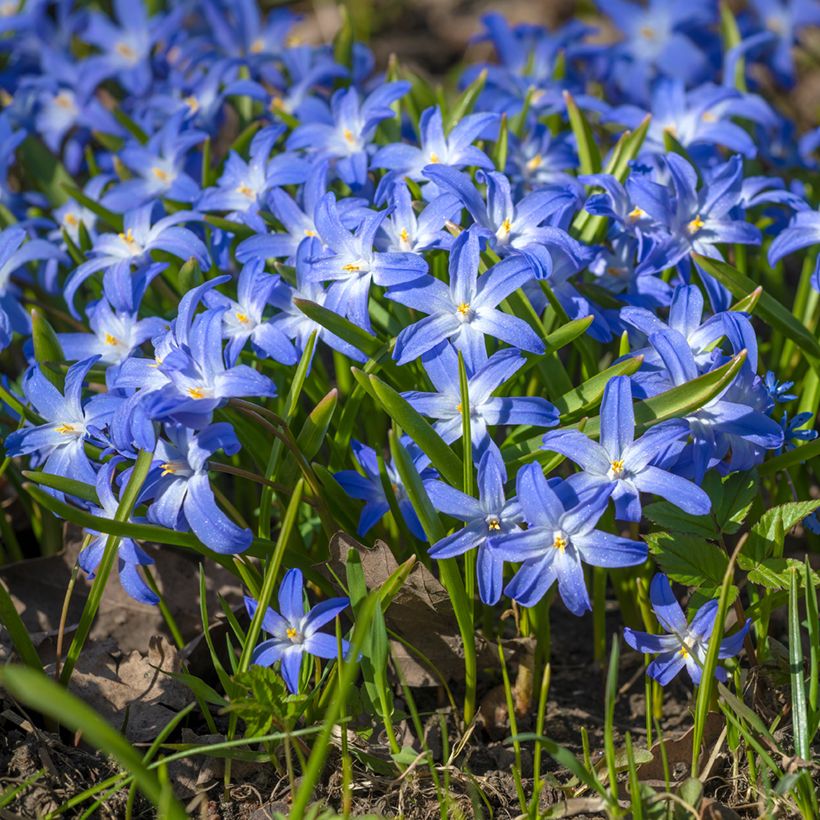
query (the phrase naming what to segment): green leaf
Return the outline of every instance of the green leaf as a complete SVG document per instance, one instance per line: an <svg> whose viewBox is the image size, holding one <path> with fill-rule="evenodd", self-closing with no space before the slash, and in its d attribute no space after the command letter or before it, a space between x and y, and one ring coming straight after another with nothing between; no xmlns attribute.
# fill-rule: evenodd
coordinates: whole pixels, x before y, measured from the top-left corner
<svg viewBox="0 0 820 820"><path fill-rule="evenodd" d="M74 186L74 180L62 164L57 156L51 152L37 136L29 136L22 143L19 149L21 162L26 171L26 175L30 182L45 194L52 206L59 206L67 202L66 186Z"/></svg>
<svg viewBox="0 0 820 820"><path fill-rule="evenodd" d="M22 476L42 486L48 487L82 500L91 502L97 506L100 504L96 489L92 485L62 476L38 471L22 470Z"/></svg>
<svg viewBox="0 0 820 820"><path fill-rule="evenodd" d="M756 561L760 561L771 556L779 557L782 551L785 535L797 524L820 507L820 499L806 501L790 502L767 510L753 526L748 539L742 549L742 557Z"/></svg>
<svg viewBox="0 0 820 820"><path fill-rule="evenodd" d="M796 559L788 558L767 558L757 561L749 558L741 553L738 557L738 565L748 572L748 581L765 587L767 591L788 590L790 586L792 576L801 570L803 564ZM816 587L820 579L816 572L811 575L812 580Z"/></svg>
<svg viewBox="0 0 820 820"><path fill-rule="evenodd" d="M783 470L795 465L804 463L815 458L820 457L820 437L810 442L803 444L799 444L792 450L787 451L767 460L763 464L758 467L758 472L762 475L772 475L778 471Z"/></svg>
<svg viewBox="0 0 820 820"><path fill-rule="evenodd" d="M635 404L634 409L637 427L641 430L666 419L683 417L703 407L733 381L746 358L744 350L724 365L693 380ZM552 456L545 450L541 450L543 433L501 449L509 470L513 472L528 461L537 460L542 463ZM600 418L596 416L586 422L584 430L590 437L596 438L600 431ZM580 427L579 422L564 426L576 429Z"/></svg>
<svg viewBox="0 0 820 820"><path fill-rule="evenodd" d="M238 238L243 239L254 235L254 231L249 225L207 213L204 217L205 222Z"/></svg>
<svg viewBox="0 0 820 820"><path fill-rule="evenodd" d="M123 231L123 218L121 214L118 214L104 207L95 199L87 195L72 182L68 182L61 185L64 191L74 200L91 211L110 227L119 232Z"/></svg>
<svg viewBox="0 0 820 820"><path fill-rule="evenodd" d="M374 358L384 353L384 346L381 341L338 314L312 301L298 298L294 298L293 302L306 316L341 339L349 343L369 357Z"/></svg>
<svg viewBox="0 0 820 820"><path fill-rule="evenodd" d="M580 165L581 174L591 174L598 173L601 169L601 155L590 125L583 113L578 107L573 97L568 90L564 90L563 95L571 127L576 139Z"/></svg>
<svg viewBox="0 0 820 820"><path fill-rule="evenodd" d="M40 366L44 376L62 392L65 380L62 371L56 366L66 360L56 333L40 309L35 308L31 310L32 338L35 359Z"/></svg>
<svg viewBox="0 0 820 820"><path fill-rule="evenodd" d="M399 394L377 376L369 376L369 384L374 394L385 411L412 439L429 457L433 465L449 483L455 486L461 486L464 473L463 462L442 439L431 425Z"/></svg>
<svg viewBox="0 0 820 820"><path fill-rule="evenodd" d="M789 631L789 665L790 671L792 719L795 754L807 762L810 758L810 740L803 653L799 606L799 583L800 563L795 561L797 565L790 573L788 619Z"/></svg>
<svg viewBox="0 0 820 820"><path fill-rule="evenodd" d="M637 371L643 362L643 356L636 356L614 365L598 373L575 388L556 399L554 405L562 416L576 416L589 410L599 405L606 385L611 378L620 375L631 375Z"/></svg>
<svg viewBox="0 0 820 820"><path fill-rule="evenodd" d="M715 545L693 536L678 533L656 532L643 536L658 564L671 579L688 586L717 588L721 585L728 563L728 559L725 552Z"/></svg>
<svg viewBox="0 0 820 820"><path fill-rule="evenodd" d="M712 515L720 531L729 534L735 534L744 523L754 501L758 494L758 476L753 472L738 472L722 478L712 471L704 479L703 489L710 495L712 502Z"/></svg>
<svg viewBox="0 0 820 820"><path fill-rule="evenodd" d="M549 355L563 348L585 333L595 317L591 315L566 322L545 337L545 355Z"/></svg>
<svg viewBox="0 0 820 820"><path fill-rule="evenodd" d="M716 539L719 533L710 515L696 516L686 513L672 503L665 501L660 501L649 504L643 508L643 515L655 524L671 533L692 535L710 539Z"/></svg>
<svg viewBox="0 0 820 820"><path fill-rule="evenodd" d="M163 805L166 816L174 820L185 820L187 814L171 793L169 785L163 786L156 775L144 765L141 755L103 718L84 702L42 673L23 666L10 665L0 669L0 684L16 699L30 708L59 721L73 731L81 733L85 741L116 760L120 767L131 776L149 800L157 807Z"/></svg>
<svg viewBox="0 0 820 820"><path fill-rule="evenodd" d="M14 647L23 662L28 666L37 670L42 670L42 663L38 653L6 587L0 579L0 622L5 628L8 633Z"/></svg>
<svg viewBox="0 0 820 820"><path fill-rule="evenodd" d="M757 309L757 314L794 343L804 354L815 368L820 367L820 345L808 329L800 323L789 310L773 297L764 291L760 296ZM737 298L743 298L750 295L757 287L757 283L725 262L695 254L693 258L697 264L721 283Z"/></svg>
<svg viewBox="0 0 820 820"><path fill-rule="evenodd" d="M101 602L105 587L116 560L120 537L110 534L106 541L102 557L96 569L92 587L82 612L81 617L70 646L60 676L60 683L67 685L85 642L89 634ZM144 482L151 467L153 451L141 450L134 464L128 482L123 490L113 519L120 524L129 521L135 507Z"/></svg>
<svg viewBox="0 0 820 820"><path fill-rule="evenodd" d="M449 110L444 123L446 134L457 124L472 111L479 96L485 86L488 70L483 68L476 78L463 92L453 107Z"/></svg>

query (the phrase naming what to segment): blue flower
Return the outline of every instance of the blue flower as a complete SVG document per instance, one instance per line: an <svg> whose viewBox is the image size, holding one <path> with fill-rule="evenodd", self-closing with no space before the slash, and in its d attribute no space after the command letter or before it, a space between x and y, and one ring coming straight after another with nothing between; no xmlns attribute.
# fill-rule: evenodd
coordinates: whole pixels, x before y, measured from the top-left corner
<svg viewBox="0 0 820 820"><path fill-rule="evenodd" d="M0 350L8 346L14 332L26 335L30 332L30 317L19 301L19 291L11 281L11 276L29 262L61 258L59 249L46 240L34 239L24 243L26 236L25 230L17 226L12 226L0 232Z"/></svg>
<svg viewBox="0 0 820 820"><path fill-rule="evenodd" d="M275 143L284 131L283 126L272 126L263 129L255 135L250 147L250 159L246 161L233 151L228 156L216 187L205 189L196 207L202 211L226 211L243 218L248 222L262 230L266 223L252 219L275 186L302 184L309 174L310 166L306 161L292 153L281 152L270 158Z"/></svg>
<svg viewBox="0 0 820 820"><path fill-rule="evenodd" d="M685 4L671 0L649 0L648 5L618 0L595 0L599 9L610 17L624 37L619 43L601 46L612 61L611 77L622 91L634 99L645 100L649 97L649 84L657 76L680 77L688 86L702 77L708 68L707 56L698 45L708 45L706 26L715 15L713 4L707 0L698 0Z"/></svg>
<svg viewBox="0 0 820 820"><path fill-rule="evenodd" d="M680 285L674 290L670 307L668 323L663 322L654 312L642 307L627 307L620 310L620 318L626 324L638 330L647 336L670 329L676 331L685 339L699 367L707 367L713 358L713 344L724 337L729 341L735 354L745 349L753 362L757 362L757 339L750 321L746 315L735 311L722 311L701 323L704 305L702 293L693 285ZM652 347L634 350L631 355L643 355L646 365L660 365L660 359Z"/></svg>
<svg viewBox="0 0 820 820"><path fill-rule="evenodd" d="M450 168L434 165L424 168L425 176L458 198L490 241L494 250L501 256L512 254L522 254L532 263L534 270L540 278L549 277L553 267L552 252L563 252L580 260L591 259L591 252L563 229L544 222L556 220L575 210L578 204L577 191L567 186L550 188L532 192L515 204L512 199L509 180L503 174L492 172L485 175L481 171L477 175L480 181L487 181L487 201L483 199L468 175Z"/></svg>
<svg viewBox="0 0 820 820"><path fill-rule="evenodd" d="M305 149L319 157L334 160L337 174L346 183L352 187L363 187L366 181L369 161L368 149L379 123L394 116L391 104L410 91L410 84L403 81L382 84L362 101L356 88L341 89L336 92L331 101L331 111L321 118L325 121L309 122L299 125L291 134L287 143L288 150Z"/></svg>
<svg viewBox="0 0 820 820"><path fill-rule="evenodd" d="M770 265L775 266L783 257L800 249L820 244L820 210L814 210L805 209L797 212L788 227L781 231L772 242L768 252L768 260ZM818 254L811 282L814 289L820 292L820 254Z"/></svg>
<svg viewBox="0 0 820 820"><path fill-rule="evenodd" d="M138 571L138 566L154 565L154 560L130 538L122 537L117 547L118 557L118 572L120 583L129 596L141 603L152 605L158 604L160 599L145 582ZM120 460L115 458L103 464L96 478L96 488L101 507L92 506L89 511L92 515L109 519L114 519L120 504L112 489L112 481L116 475L115 469ZM102 559L108 535L89 529L83 530L89 537L88 543L78 555L77 563L91 581L94 577L96 570Z"/></svg>
<svg viewBox="0 0 820 820"><path fill-rule="evenodd" d="M165 433L169 440L160 439L156 445L154 468L145 485L141 498L150 500L147 514L148 520L174 530L191 529L201 542L217 553L230 554L242 552L251 545L252 531L240 527L228 518L216 504L208 473L208 458L221 449L227 455L234 455L241 448L232 427L228 423L220 422L208 426L197 432L181 425L165 425Z"/></svg>
<svg viewBox="0 0 820 820"><path fill-rule="evenodd" d="M250 338L255 354L262 358L269 357L283 364L292 365L299 360L292 344L281 328L267 320L263 315L273 292L281 278L265 273L263 262L255 262L244 266L239 275L237 283L237 301L233 300L213 290L207 292L203 300L210 307L223 309L223 336L229 340L225 354L226 363L231 367L235 365L240 353Z"/></svg>
<svg viewBox="0 0 820 820"><path fill-rule="evenodd" d="M370 332L371 328L368 306L371 282L381 286L401 285L416 280L427 272L427 263L421 255L410 253L387 253L374 250L375 235L388 212L365 211L358 229L353 233L345 227L341 219L334 194L328 193L319 203L316 214L316 227L324 248L310 260L310 268L305 274L307 281L331 281L327 299L327 307L349 318L361 328Z"/></svg>
<svg viewBox="0 0 820 820"><path fill-rule="evenodd" d="M820 10L814 0L750 0L750 4L767 31L776 37L774 52L770 62L766 61L774 70L780 81L789 84L794 81L795 71L792 52L802 30L814 26L820 25Z"/></svg>
<svg viewBox="0 0 820 820"><path fill-rule="evenodd" d="M495 353L472 374L468 373L468 391L470 406L470 429L472 446L479 459L488 447L496 447L489 436L488 427L498 425L517 425L524 424L550 428L558 423L559 415L555 407L545 399L533 396L511 397L497 397L492 395L519 370L525 361L517 350L505 349ZM402 394L407 401L423 415L436 419L434 427L444 441L449 444L461 439L463 432L459 369L456 350L446 341L422 356L422 362L437 392L410 391Z"/></svg>
<svg viewBox="0 0 820 820"><path fill-rule="evenodd" d="M504 491L507 475L503 461L495 450L486 450L478 465L478 499L457 490L442 481L427 481L425 488L432 503L438 511L465 522L464 527L434 544L428 552L435 559L451 558L477 548L476 571L480 597L485 604L494 605L500 599L503 583L503 558L491 547L491 539L501 538L508 533L516 531L523 520L523 514L517 498L506 500Z"/></svg>
<svg viewBox="0 0 820 820"><path fill-rule="evenodd" d="M796 400L799 396L788 392L794 385L794 381L789 381L779 382L774 371L767 371L764 380L764 384L767 394L773 403L787 403Z"/></svg>
<svg viewBox="0 0 820 820"><path fill-rule="evenodd" d="M310 269L310 259L318 255L320 246L317 239L311 239L299 245L296 258L296 283L294 287L281 280L270 294L270 303L279 310L271 319L270 323L288 338L294 341L300 355L304 350L312 333L317 333L317 344L319 340L357 362L364 362L367 358L362 352L332 333L309 317L299 308L294 299L309 301L338 312L336 308L328 305L328 293L320 282L311 281L307 274Z"/></svg>
<svg viewBox="0 0 820 820"><path fill-rule="evenodd" d="M390 199L392 206L391 214L381 223L381 231L387 240L377 239L377 244L380 249L392 252L419 252L435 249L449 249L453 242L453 237L444 227L447 222L457 220L461 211L461 203L451 194L446 193L435 197L425 205L420 214L416 215L408 186L403 182L394 182L390 188Z"/></svg>
<svg viewBox="0 0 820 820"><path fill-rule="evenodd" d="M499 339L519 349L538 354L544 351L543 343L525 321L500 310L496 306L533 277L532 269L525 258L509 258L492 267L479 278L478 271L480 260L479 232L472 228L459 235L451 247L449 261L449 286L431 276L389 290L386 297L429 315L404 329L398 334L393 356L400 365L419 357L448 338L463 354L468 367L474 371L486 361L485 335Z"/></svg>
<svg viewBox="0 0 820 820"><path fill-rule="evenodd" d="M528 528L491 539L490 548L506 561L523 562L504 593L523 606L534 606L556 581L563 602L574 615L581 615L591 608L584 580L583 563L607 567L635 566L647 558L646 544L622 538L594 528L606 507L613 487L582 481L566 481L550 486L538 464L529 464L520 469L516 480L517 496Z"/></svg>
<svg viewBox="0 0 820 820"><path fill-rule="evenodd" d="M781 420L781 426L783 430L784 440L784 446L786 450L790 450L794 449L797 441L814 441L818 436L818 431L812 428L806 429L799 429L811 422L814 413L808 412L803 412L795 414L790 420L787 414L784 410Z"/></svg>
<svg viewBox="0 0 820 820"><path fill-rule="evenodd" d="M718 466L727 458L723 467L730 469L748 469L761 461L767 449L779 449L783 443L783 432L779 424L768 416L770 402L760 379L747 358L736 379L730 386L700 409L687 417L692 439L691 452L692 470L695 481L700 484L708 468ZM663 362L664 381L657 381L652 387L654 393L689 383L700 374L691 350L681 335L673 329L651 334L649 340Z"/></svg>
<svg viewBox="0 0 820 820"><path fill-rule="evenodd" d="M461 168L467 166L492 169L494 164L487 155L472 144L479 136L495 127L493 137L497 131L498 115L493 113L477 113L468 115L459 121L447 135L444 131L441 109L437 106L425 110L419 119L420 147L399 143L384 146L377 151L372 160L373 167L388 169L416 181L423 181L422 171L427 165L438 164L454 168Z"/></svg>
<svg viewBox="0 0 820 820"><path fill-rule="evenodd" d="M601 424L600 443L594 442L578 430L560 430L547 433L542 441L544 449L563 454L581 467L585 475L596 483L611 487L618 519L629 521L641 521L640 492L650 492L658 495L692 515L706 515L712 506L708 495L693 483L657 465L670 450L679 452L689 434L689 426L684 420L671 420L657 424L636 440L630 377L620 376L607 382L601 407Z"/></svg>
<svg viewBox="0 0 820 820"><path fill-rule="evenodd" d="M650 599L653 610L662 628L669 634L659 635L636 631L627 627L624 631L625 642L631 647L646 654L660 654L647 668L647 674L665 686L685 667L693 683L697 685L701 682L703 668L709 648L709 643L714 631L719 601L713 599L700 607L689 624L682 609L675 598L665 574L655 574L650 586ZM741 629L721 642L718 657L723 660L736 656L740 651L751 622L746 621ZM729 675L724 667L717 665L715 669L715 677L724 683Z"/></svg>
<svg viewBox="0 0 820 820"><path fill-rule="evenodd" d="M83 445L91 436L104 428L121 399L113 394L98 394L83 403L82 384L97 358L90 358L70 366L66 373L64 390L61 394L36 365L27 372L23 382L23 389L27 400L44 420L43 424L24 427L9 434L4 442L8 456L31 455L33 467L42 467L44 472L66 477L93 485L97 476Z"/></svg>
<svg viewBox="0 0 820 820"><path fill-rule="evenodd" d="M365 501L359 520L358 534L364 536L389 510L390 506L386 496L375 450L353 439L351 447L354 456L365 475L355 470L346 470L335 473L334 477L348 496ZM413 506L407 495L400 477L393 464L385 462L385 472L396 499L398 507L411 533L421 540L426 540L426 535ZM436 474L431 470L421 470L422 459L416 459L416 465L423 478L431 478Z"/></svg>
<svg viewBox="0 0 820 820"><path fill-rule="evenodd" d="M133 141L126 145L119 153L120 160L133 174L132 178L118 183L107 191L103 200L106 207L118 212L130 210L154 199L169 198L176 201L191 203L200 195L199 185L185 169L187 156L191 148L202 142L207 136L205 132L192 129L184 130L184 114L178 114L165 122L161 128L152 135L145 144Z"/></svg>
<svg viewBox="0 0 820 820"><path fill-rule="evenodd" d="M336 636L318 631L349 606L349 598L329 598L306 612L304 597L303 575L300 569L291 569L284 576L278 595L280 614L268 607L262 622L262 629L272 636L255 647L251 657L251 663L262 666L270 666L279 661L281 673L290 692L296 694L300 689L300 677L305 654L325 659L338 659L339 650ZM246 596L245 603L249 616L253 617L258 607L258 602ZM345 656L349 650L349 642L342 640L342 652Z"/></svg>
<svg viewBox="0 0 820 820"><path fill-rule="evenodd" d="M197 316L192 323L186 344L161 361L148 364L166 380L150 396L150 413L153 418L173 418L184 423L199 424L228 399L235 397L274 397L277 391L271 379L246 364L226 365L222 347L222 332L224 308L209 310ZM117 384L124 387L132 386L139 387L145 384L141 379L145 368L131 365L132 359L122 365Z"/></svg>
<svg viewBox="0 0 820 820"><path fill-rule="evenodd" d="M203 270L210 266L208 251L202 241L189 229L180 227L181 223L200 219L199 213L180 211L161 218L152 224L153 202L125 213L123 231L117 234L107 233L98 236L90 252L91 258L77 267L67 280L65 286L65 299L74 317L79 318L74 303L75 294L85 280L96 273L114 268L132 271L132 266L140 267L150 262L150 251L161 250L182 260L195 259Z"/></svg>

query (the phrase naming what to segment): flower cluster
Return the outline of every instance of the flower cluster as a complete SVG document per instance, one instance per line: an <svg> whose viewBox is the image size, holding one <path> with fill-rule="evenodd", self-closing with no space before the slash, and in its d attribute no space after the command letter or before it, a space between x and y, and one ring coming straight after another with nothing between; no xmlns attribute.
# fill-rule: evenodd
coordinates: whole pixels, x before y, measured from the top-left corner
<svg viewBox="0 0 820 820"><path fill-rule="evenodd" d="M325 486L364 503L358 525L362 536L385 518L436 560L476 551L478 592L488 605L504 596L531 607L554 585L573 614L590 609L583 566L629 567L647 560L645 543L623 535L621 524L640 522L646 497L664 499L694 517L710 513L703 477L754 468L771 453L812 436L805 412L789 420L776 405L796 398L762 368L749 300L741 302L706 262L757 260L757 269L820 242L820 219L802 182L786 187L776 169L811 170L820 130L794 140L791 123L757 93L744 72L753 61L769 63L781 84L793 81L792 45L819 15L811 3L755 1L738 21L739 44L721 48L716 1L597 2L618 35L604 45L589 26L573 22L553 31L486 16L484 36L496 49L491 64L466 68L461 103L449 109L398 67L381 76L369 48L304 44L293 32L299 20L281 7L263 17L254 0L192 0L160 9L141 0L114 0L112 13L46 1L4 4L0 187L0 345L26 364L22 381L13 383L5 451L44 473L89 485L88 493L51 480L47 492L102 519L114 517L140 450L154 455L134 508L133 520L187 533L218 554L242 553L258 534L259 502L232 499L215 473L250 467L270 484L276 462L236 420L250 406L280 416L298 371L310 381L336 372L343 401L351 398L350 366L383 374L425 434L470 456L478 469L475 495L447 479L428 443L406 429L400 439L435 511L465 524L430 545L405 472L384 458L388 418L350 411L335 442ZM282 615L268 611L263 626L273 637L256 648L259 663L281 662L287 685L296 692L303 653L336 658L336 641L316 631L343 607L339 600L303 615L301 578L290 571L280 600ZM153 561L131 538L119 543L119 578L130 595L147 604L158 600L140 574ZM717 382L707 401L658 420L634 407ZM707 615L688 628L677 612L666 620L688 653L700 651ZM59 355L44 355L28 307L43 303ZM104 537L90 530L79 566L92 575L103 557ZM579 366L567 364L552 333L569 327ZM606 134L592 159L577 118ZM35 185L44 154L56 163L55 186ZM633 636L634 644L672 653L674 640ZM656 671L665 681L683 662L677 658ZM594 367L615 367L605 387ZM549 477L541 467L568 460ZM820 266L810 281L820 291Z"/></svg>

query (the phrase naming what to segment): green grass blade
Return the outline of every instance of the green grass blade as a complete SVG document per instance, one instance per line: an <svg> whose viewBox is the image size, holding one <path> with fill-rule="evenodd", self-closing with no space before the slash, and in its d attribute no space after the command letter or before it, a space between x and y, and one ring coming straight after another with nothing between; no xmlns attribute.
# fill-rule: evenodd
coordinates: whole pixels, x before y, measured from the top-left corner
<svg viewBox="0 0 820 820"><path fill-rule="evenodd" d="M15 698L29 707L60 722L76 732L81 732L86 740L96 748L115 759L122 769L130 774L148 799L157 807L164 801L167 817L173 820L186 820L185 810L173 797L165 794L158 777L145 766L140 755L125 739L88 705L40 672L22 666L10 665L0 670L0 684Z"/></svg>
<svg viewBox="0 0 820 820"><path fill-rule="evenodd" d="M25 664L33 669L42 670L42 663L38 653L5 585L0 579L0 622L8 632L14 647L20 657Z"/></svg>
<svg viewBox="0 0 820 820"><path fill-rule="evenodd" d="M107 582L116 560L120 537L112 534L107 539L101 561L96 570L94 580L73 639L68 651L64 665L60 675L60 683L67 685L98 611ZM151 466L153 452L144 450L139 453L128 482L122 493L114 518L116 522L121 523L129 521L138 497Z"/></svg>
<svg viewBox="0 0 820 820"><path fill-rule="evenodd" d="M810 760L810 739L804 673L804 664L800 625L799 598L800 581L797 570L792 570L790 579L788 617L790 682L791 686L791 706L795 753L804 760Z"/></svg>
<svg viewBox="0 0 820 820"><path fill-rule="evenodd" d="M338 314L316 303L309 300L294 298L293 302L305 315L332 333L360 350L370 358L374 358L382 352L384 345L381 341Z"/></svg>

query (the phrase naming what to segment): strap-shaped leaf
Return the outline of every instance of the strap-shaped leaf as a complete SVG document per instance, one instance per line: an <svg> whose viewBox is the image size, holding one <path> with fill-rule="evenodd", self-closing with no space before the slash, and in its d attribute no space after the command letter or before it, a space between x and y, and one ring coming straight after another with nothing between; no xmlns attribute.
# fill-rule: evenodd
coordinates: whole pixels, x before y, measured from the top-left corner
<svg viewBox="0 0 820 820"><path fill-rule="evenodd" d="M372 391L384 410L412 439L425 453L430 459L434 467L439 471L446 481L454 486L461 486L463 478L463 462L441 438L429 422L420 415L404 398L378 377L371 375L369 381Z"/></svg>
<svg viewBox="0 0 820 820"><path fill-rule="evenodd" d="M384 345L381 341L338 314L310 300L294 298L293 302L305 315L332 333L360 350L368 356L374 358L383 352Z"/></svg>
<svg viewBox="0 0 820 820"><path fill-rule="evenodd" d="M814 337L794 316L791 312L776 299L764 291L760 295L756 311L759 316L793 342L811 362L814 368L820 367L820 345ZM695 254L694 258L697 264L721 283L737 298L742 299L752 294L758 287L754 281L727 263Z"/></svg>

